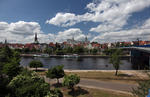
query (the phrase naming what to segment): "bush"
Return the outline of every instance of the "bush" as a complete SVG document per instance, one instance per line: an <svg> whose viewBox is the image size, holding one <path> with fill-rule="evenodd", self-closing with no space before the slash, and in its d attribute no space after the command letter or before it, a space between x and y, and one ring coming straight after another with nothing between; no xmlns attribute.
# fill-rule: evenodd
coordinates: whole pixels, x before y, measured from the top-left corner
<svg viewBox="0 0 150 97"><path fill-rule="evenodd" d="M63 85L68 87L68 88L72 89L73 92L74 90L74 86L80 82L80 77L75 74L72 74L64 77Z"/></svg>
<svg viewBox="0 0 150 97"><path fill-rule="evenodd" d="M56 78L57 78L57 83L59 83L59 78L65 77L64 76L65 74L63 69L64 65L58 65L48 70L48 73L47 71L46 76L49 78L53 78L51 79Z"/></svg>
<svg viewBox="0 0 150 97"><path fill-rule="evenodd" d="M36 72L38 67L43 67L43 65L41 61L37 60L34 60L29 63L29 67L34 68L36 68Z"/></svg>
<svg viewBox="0 0 150 97"><path fill-rule="evenodd" d="M10 94L11 97L42 97L46 96L49 91L50 88L48 83L45 83L44 79L41 78L36 75L35 73L31 73L31 77L30 75L23 75L21 74L17 76L12 79L8 86L11 90L12 92Z"/></svg>
<svg viewBox="0 0 150 97"><path fill-rule="evenodd" d="M133 95L135 95L137 97L149 97L147 96L150 88L150 80L146 80L144 81L139 81L138 83L138 87L137 88L132 90ZM148 75L150 79L150 75L148 73Z"/></svg>

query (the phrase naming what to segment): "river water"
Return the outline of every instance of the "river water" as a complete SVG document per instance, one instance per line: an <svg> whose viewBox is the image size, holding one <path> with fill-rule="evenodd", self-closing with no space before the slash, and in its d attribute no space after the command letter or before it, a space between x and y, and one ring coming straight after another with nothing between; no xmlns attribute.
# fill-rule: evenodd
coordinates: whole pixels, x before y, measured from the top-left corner
<svg viewBox="0 0 150 97"><path fill-rule="evenodd" d="M114 69L113 65L109 63L109 58L90 58L92 57L86 58L45 58L35 57L37 58L31 57L22 57L21 62L20 61L21 65L25 66L29 66L28 65L30 62L31 61L35 59L37 59L41 61L44 65L44 68L50 68L54 66L63 64L64 65L64 69L75 70L114 70ZM121 59L120 71L121 70L132 70L132 65L129 58L123 58L125 59Z"/></svg>

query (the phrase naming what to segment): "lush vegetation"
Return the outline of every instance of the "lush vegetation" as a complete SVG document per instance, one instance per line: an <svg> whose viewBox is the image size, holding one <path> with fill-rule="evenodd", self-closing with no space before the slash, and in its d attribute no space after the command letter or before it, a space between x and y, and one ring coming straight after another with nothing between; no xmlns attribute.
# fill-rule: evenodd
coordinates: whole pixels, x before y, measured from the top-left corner
<svg viewBox="0 0 150 97"><path fill-rule="evenodd" d="M36 68L36 72L38 67L43 67L43 65L41 61L37 60L34 60L29 63L29 67L34 68Z"/></svg>
<svg viewBox="0 0 150 97"><path fill-rule="evenodd" d="M114 67L116 71L115 75L119 74L118 73L118 71L120 67L121 62L120 59L119 55L121 54L121 50L119 49L117 49L113 52L112 53L110 56L111 56L110 59L110 63L113 64L113 68Z"/></svg>
<svg viewBox="0 0 150 97"><path fill-rule="evenodd" d="M7 46L3 47L5 48L0 49L0 97L63 97L63 96L60 90L56 89L54 89L50 90L50 86L49 84L45 82L45 80L37 75L36 72L33 72L23 68L20 65L20 54L16 51L11 49ZM42 66L40 61L34 61L30 62L32 63L31 67L36 67L34 68L40 67Z"/></svg>
<svg viewBox="0 0 150 97"><path fill-rule="evenodd" d="M134 88L132 92L133 94L134 95L140 97L146 97L150 92L150 78L149 80L142 81L138 81L138 86L135 90ZM149 79L150 77L150 75L148 73Z"/></svg>
<svg viewBox="0 0 150 97"><path fill-rule="evenodd" d="M12 79L12 78L16 76L20 73L22 68L20 66L20 62L19 64L20 60L20 56L19 58L20 54L17 52L12 50L7 46L3 47L5 48L0 49L0 97L3 97L9 93L9 88L8 90L7 86Z"/></svg>
<svg viewBox="0 0 150 97"><path fill-rule="evenodd" d="M68 87L68 88L72 89L73 92L74 90L74 86L80 82L80 77L78 75L74 74L69 74L71 75L66 75L64 78L63 85Z"/></svg>
<svg viewBox="0 0 150 97"><path fill-rule="evenodd" d="M45 83L44 79L43 79L36 75L36 73L32 72L34 73L28 74L22 74L18 75L12 79L8 85L8 86L11 90L11 93L8 95L11 97L43 97L47 95L48 93L50 88L48 83Z"/></svg>
<svg viewBox="0 0 150 97"><path fill-rule="evenodd" d="M49 78L53 78L51 79L56 78L57 80L58 85L59 83L59 78L63 78L65 74L63 68L65 66L61 65L57 65L57 66L50 68L46 74L46 76Z"/></svg>
<svg viewBox="0 0 150 97"><path fill-rule="evenodd" d="M40 50L39 50L35 48L29 49L30 48L16 49L15 50L21 53L31 54L32 53L45 53L50 55L53 54L59 55L70 54L95 54L93 55L98 54L99 51L100 53L100 49L95 48L91 49L86 48L82 46L68 47L66 47L64 48L57 44L56 47L48 47L48 46L44 48L46 49Z"/></svg>

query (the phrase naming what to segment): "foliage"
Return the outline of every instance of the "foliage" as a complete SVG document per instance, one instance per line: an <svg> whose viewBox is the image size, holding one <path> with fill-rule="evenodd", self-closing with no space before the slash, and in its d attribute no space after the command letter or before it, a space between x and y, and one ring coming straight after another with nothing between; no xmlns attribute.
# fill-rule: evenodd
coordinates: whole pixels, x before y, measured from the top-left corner
<svg viewBox="0 0 150 97"><path fill-rule="evenodd" d="M25 53L29 53L30 51L30 49L28 48L24 48L23 51Z"/></svg>
<svg viewBox="0 0 150 97"><path fill-rule="evenodd" d="M92 49L91 53L92 51L92 54L97 54L98 50L96 49Z"/></svg>
<svg viewBox="0 0 150 97"><path fill-rule="evenodd" d="M63 69L64 65L58 65L54 67L49 69L47 73L46 72L46 76L49 78L53 78L51 79L56 78L57 78L57 83L59 83L59 78L65 77L64 76L65 74Z"/></svg>
<svg viewBox="0 0 150 97"><path fill-rule="evenodd" d="M52 90L51 89L47 96L44 97L63 97L63 93L58 89L56 88Z"/></svg>
<svg viewBox="0 0 150 97"><path fill-rule="evenodd" d="M144 82L139 82L138 85L139 85L137 89L133 89L133 91L132 91L135 96L142 97L146 97L148 95L148 91L150 88L150 81L142 81Z"/></svg>
<svg viewBox="0 0 150 97"><path fill-rule="evenodd" d="M13 97L42 97L46 96L49 91L50 88L48 83L45 83L44 79L41 78L36 75L35 73L31 73L31 76L27 75L23 75L21 74L17 76L12 79L8 86L11 90L10 96Z"/></svg>
<svg viewBox="0 0 150 97"><path fill-rule="evenodd" d="M9 90L8 90L7 86L9 82L9 80L6 76L2 75L0 75L0 97L3 97L8 94Z"/></svg>
<svg viewBox="0 0 150 97"><path fill-rule="evenodd" d="M106 49L102 52L105 53L107 55L111 55L115 52L116 52L117 49Z"/></svg>
<svg viewBox="0 0 150 97"><path fill-rule="evenodd" d="M65 54L66 53L70 53L68 54L73 53L73 48L72 47L68 47L64 49Z"/></svg>
<svg viewBox="0 0 150 97"><path fill-rule="evenodd" d="M112 53L110 59L110 63L114 65L113 66L116 70L116 72L115 74L116 76L120 67L121 62L120 59L120 58L119 56L121 52L118 48L116 51Z"/></svg>
<svg viewBox="0 0 150 97"><path fill-rule="evenodd" d="M61 49L56 49L55 53L57 54L55 55L64 55L64 51Z"/></svg>
<svg viewBox="0 0 150 97"><path fill-rule="evenodd" d="M18 74L19 74L20 70L21 70L20 63L20 53L16 51L12 50L7 46L5 46L5 47L1 49L0 54L0 68L1 74L4 74L8 76L10 80Z"/></svg>
<svg viewBox="0 0 150 97"><path fill-rule="evenodd" d="M14 59L12 59L10 63L6 63L3 68L3 70L4 74L8 75L10 78L11 79L19 74L21 70L21 67L18 65L20 65L18 61L17 63L18 60Z"/></svg>
<svg viewBox="0 0 150 97"><path fill-rule="evenodd" d="M38 67L43 67L43 65L41 61L37 60L34 60L29 63L29 67L34 68L36 68L36 72Z"/></svg>
<svg viewBox="0 0 150 97"><path fill-rule="evenodd" d="M52 55L52 49L47 47L44 51L44 53L46 53L50 55L51 53Z"/></svg>
<svg viewBox="0 0 150 97"><path fill-rule="evenodd" d="M13 56L13 51L7 46L5 46L5 47L1 49L0 54L0 62L2 63L6 63L10 61L10 60Z"/></svg>
<svg viewBox="0 0 150 97"><path fill-rule="evenodd" d="M20 70L21 70L20 63L20 53L18 53L18 52L11 49L7 46L7 45L1 49L0 50L0 97L4 97L7 93L8 95L9 90L8 90L7 86L10 80L18 74L19 74Z"/></svg>
<svg viewBox="0 0 150 97"><path fill-rule="evenodd" d="M73 52L79 54L83 54L84 52L84 47L80 46L78 46L74 48Z"/></svg>
<svg viewBox="0 0 150 97"><path fill-rule="evenodd" d="M80 77L78 75L74 74L70 74L70 75L64 77L63 85L68 87L68 88L72 89L73 92L74 90L74 86L80 82Z"/></svg>
<svg viewBox="0 0 150 97"><path fill-rule="evenodd" d="M137 88L132 90L133 95L140 97L146 97L148 94L150 87L150 80L147 80L143 81L139 81L138 83L138 87ZM150 79L150 75L148 73L148 75Z"/></svg>

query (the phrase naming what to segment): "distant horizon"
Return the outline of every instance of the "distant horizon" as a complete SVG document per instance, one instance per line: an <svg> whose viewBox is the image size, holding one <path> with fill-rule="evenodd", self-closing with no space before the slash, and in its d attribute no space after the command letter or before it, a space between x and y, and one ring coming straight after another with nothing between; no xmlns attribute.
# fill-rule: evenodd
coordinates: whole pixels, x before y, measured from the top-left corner
<svg viewBox="0 0 150 97"><path fill-rule="evenodd" d="M3 42L6 38L9 43L22 43L22 44L34 42L34 34L38 32L38 38L40 43L45 43L56 42L60 43L72 38L73 36L77 40L82 41L87 35L89 42L108 43L127 41L134 41L138 38L141 40L146 40L146 41L150 40L150 0L62 0L64 1L56 0L12 0L14 1L8 0L1 0L0 3L0 41Z"/></svg>

